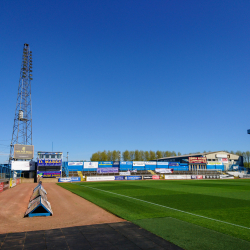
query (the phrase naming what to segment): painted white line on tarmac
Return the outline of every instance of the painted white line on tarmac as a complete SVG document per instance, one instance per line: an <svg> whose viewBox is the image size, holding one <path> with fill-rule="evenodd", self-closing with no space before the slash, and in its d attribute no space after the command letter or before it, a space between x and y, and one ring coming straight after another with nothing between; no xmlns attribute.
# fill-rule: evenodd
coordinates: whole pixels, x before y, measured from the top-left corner
<svg viewBox="0 0 250 250"><path fill-rule="evenodd" d="M112 192L100 189L91 187L89 186L82 185L80 186L84 186L84 187L100 191L108 193L119 196L125 197L131 199L137 200L138 201L147 203L153 205L165 208L176 211L183 213L185 213L193 216L200 217L206 219L211 220L222 223L227 224L238 227L250 230L250 228L248 227L243 226L227 222L211 218L205 216L199 215L192 213L177 209L166 206L151 202L143 200L128 196L120 194L119 194Z"/></svg>

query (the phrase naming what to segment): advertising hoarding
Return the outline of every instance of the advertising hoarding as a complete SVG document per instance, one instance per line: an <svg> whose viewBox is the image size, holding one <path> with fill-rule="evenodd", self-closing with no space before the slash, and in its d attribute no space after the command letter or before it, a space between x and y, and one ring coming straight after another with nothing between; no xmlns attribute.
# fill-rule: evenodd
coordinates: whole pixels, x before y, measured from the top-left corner
<svg viewBox="0 0 250 250"><path fill-rule="evenodd" d="M158 167L159 166L163 166L162 165L164 166L169 165L169 162L157 162Z"/></svg>
<svg viewBox="0 0 250 250"><path fill-rule="evenodd" d="M189 157L189 163L207 163L207 158L205 157Z"/></svg>
<svg viewBox="0 0 250 250"><path fill-rule="evenodd" d="M173 162L169 162L169 166L179 166L179 163Z"/></svg>
<svg viewBox="0 0 250 250"><path fill-rule="evenodd" d="M83 162L68 162L68 166L82 166L83 164Z"/></svg>
<svg viewBox="0 0 250 250"><path fill-rule="evenodd" d="M14 147L14 159L18 159L29 160L33 159L34 155L34 147L33 145L29 145L15 144Z"/></svg>
<svg viewBox="0 0 250 250"><path fill-rule="evenodd" d="M84 168L98 168L98 162L84 162Z"/></svg>
<svg viewBox="0 0 250 250"><path fill-rule="evenodd" d="M131 161L122 161L121 160L120 165L124 165L131 166L133 165L133 162Z"/></svg>
<svg viewBox="0 0 250 250"><path fill-rule="evenodd" d="M125 179L130 180L141 180L142 178L142 176L126 176Z"/></svg>
<svg viewBox="0 0 250 250"><path fill-rule="evenodd" d="M61 177L61 171L37 171L37 175L38 175L43 178L52 177Z"/></svg>
<svg viewBox="0 0 250 250"><path fill-rule="evenodd" d="M0 182L0 193L3 192L3 188L4 184L3 182Z"/></svg>
<svg viewBox="0 0 250 250"><path fill-rule="evenodd" d="M152 179L158 179L156 180L160 179L159 175L154 175L153 174Z"/></svg>
<svg viewBox="0 0 250 250"><path fill-rule="evenodd" d="M98 166L99 165L98 167L112 167L113 163L112 161L102 161L104 162L99 162Z"/></svg>
<svg viewBox="0 0 250 250"><path fill-rule="evenodd" d="M145 162L143 161L133 161L133 166L145 166Z"/></svg>
<svg viewBox="0 0 250 250"><path fill-rule="evenodd" d="M80 182L81 181L81 177L66 177L64 178L60 178L59 177L58 182Z"/></svg>
<svg viewBox="0 0 250 250"><path fill-rule="evenodd" d="M106 168L99 168L97 169L97 173L118 173L119 172L118 167L108 167Z"/></svg>
<svg viewBox="0 0 250 250"><path fill-rule="evenodd" d="M28 171L34 171L35 169L35 162L33 161L11 161L11 170L15 170Z"/></svg>
<svg viewBox="0 0 250 250"><path fill-rule="evenodd" d="M115 176L115 180L125 180L125 177L123 176Z"/></svg>
<svg viewBox="0 0 250 250"><path fill-rule="evenodd" d="M152 179L152 175L147 175L149 176L143 176L143 179L148 180L148 179Z"/></svg>
<svg viewBox="0 0 250 250"><path fill-rule="evenodd" d="M155 172L158 173L173 173L173 169L171 168L172 169L166 168L155 168Z"/></svg>
<svg viewBox="0 0 250 250"><path fill-rule="evenodd" d="M207 165L223 165L223 163L218 161L209 161L208 160Z"/></svg>
<svg viewBox="0 0 250 250"><path fill-rule="evenodd" d="M115 179L115 177L113 176L87 176L86 182L87 181L114 181Z"/></svg>
<svg viewBox="0 0 250 250"><path fill-rule="evenodd" d="M191 176L189 175L165 175L165 179L179 179L177 180L184 179L191 179Z"/></svg>
<svg viewBox="0 0 250 250"><path fill-rule="evenodd" d="M156 165L156 162L145 161L145 165Z"/></svg>
<svg viewBox="0 0 250 250"><path fill-rule="evenodd" d="M62 164L62 160L60 159L54 159L56 160L52 159L54 160L50 159L38 159L37 165L40 166L61 166Z"/></svg>

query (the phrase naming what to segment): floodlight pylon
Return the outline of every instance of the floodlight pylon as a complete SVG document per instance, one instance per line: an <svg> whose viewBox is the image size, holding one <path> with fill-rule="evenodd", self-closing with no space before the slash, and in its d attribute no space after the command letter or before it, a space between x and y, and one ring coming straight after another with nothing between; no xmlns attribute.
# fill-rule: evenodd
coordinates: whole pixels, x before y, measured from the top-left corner
<svg viewBox="0 0 250 250"><path fill-rule="evenodd" d="M32 145L32 119L31 86L31 82L33 79L32 51L30 51L29 44L25 43L23 49L22 61L19 81L17 99L15 112L13 129L12 138L10 146L10 152L9 161L13 160L14 150L14 144Z"/></svg>

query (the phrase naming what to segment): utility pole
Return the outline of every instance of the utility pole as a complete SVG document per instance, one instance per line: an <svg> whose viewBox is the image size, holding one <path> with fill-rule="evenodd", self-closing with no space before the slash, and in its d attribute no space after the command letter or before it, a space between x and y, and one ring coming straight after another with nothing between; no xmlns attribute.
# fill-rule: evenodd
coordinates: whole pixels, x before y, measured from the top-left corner
<svg viewBox="0 0 250 250"><path fill-rule="evenodd" d="M67 152L67 163L68 161L68 153L70 152Z"/></svg>
<svg viewBox="0 0 250 250"><path fill-rule="evenodd" d="M30 51L29 44L24 44L23 51L21 68L19 82L15 113L13 129L12 138L10 146L10 152L9 161L13 160L14 150L14 145L17 144L28 145L32 145L32 117L31 94L31 81L33 80L32 69L32 51Z"/></svg>

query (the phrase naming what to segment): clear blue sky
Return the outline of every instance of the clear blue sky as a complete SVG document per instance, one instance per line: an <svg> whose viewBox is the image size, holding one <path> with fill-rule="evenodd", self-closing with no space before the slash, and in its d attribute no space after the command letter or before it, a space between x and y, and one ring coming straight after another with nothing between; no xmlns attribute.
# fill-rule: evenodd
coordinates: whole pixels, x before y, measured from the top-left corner
<svg viewBox="0 0 250 250"><path fill-rule="evenodd" d="M33 52L32 106L33 112L33 143L36 151L52 151L52 141L54 151L63 151L64 155L69 151L69 160L88 160L93 152L105 150L164 150L179 151L183 154L197 151L238 150L245 151L250 149L250 137L246 131L250 126L249 106L250 54L250 0L211 0L207 1L193 0L139 0L130 1L104 0L58 0L28 1L0 0L0 70L1 74L0 97L1 114L0 125L0 162L7 160L12 133L23 46L27 42Z"/></svg>

